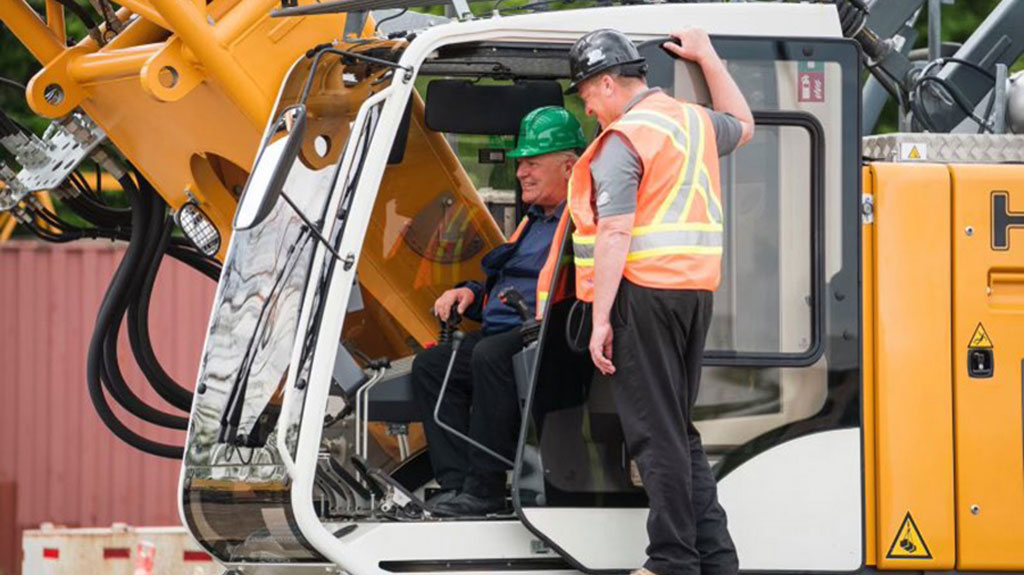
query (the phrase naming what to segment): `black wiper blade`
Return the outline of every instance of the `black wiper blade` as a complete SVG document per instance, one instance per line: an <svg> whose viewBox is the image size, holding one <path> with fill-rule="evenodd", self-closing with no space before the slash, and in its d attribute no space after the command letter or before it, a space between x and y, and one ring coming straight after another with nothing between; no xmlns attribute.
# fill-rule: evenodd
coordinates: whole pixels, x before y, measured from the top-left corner
<svg viewBox="0 0 1024 575"><path fill-rule="evenodd" d="M269 322L265 320L271 307L277 303L280 294L279 289L294 270L298 260L296 255L302 253L311 238L309 226L303 225L296 240L288 249L284 263L259 311L257 322L246 348L242 363L233 382L225 408L221 416L218 432L218 443L238 444L238 431L246 397L249 377L255 357L256 343L262 336Z"/></svg>

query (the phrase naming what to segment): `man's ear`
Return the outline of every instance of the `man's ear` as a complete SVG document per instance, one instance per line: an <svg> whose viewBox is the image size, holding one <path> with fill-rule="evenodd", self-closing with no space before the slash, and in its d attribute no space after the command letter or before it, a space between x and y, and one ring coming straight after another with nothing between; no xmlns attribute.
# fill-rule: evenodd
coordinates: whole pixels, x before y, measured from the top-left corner
<svg viewBox="0 0 1024 575"><path fill-rule="evenodd" d="M570 179L576 159L571 156L567 156L565 160L562 165L564 174L566 178L566 180Z"/></svg>

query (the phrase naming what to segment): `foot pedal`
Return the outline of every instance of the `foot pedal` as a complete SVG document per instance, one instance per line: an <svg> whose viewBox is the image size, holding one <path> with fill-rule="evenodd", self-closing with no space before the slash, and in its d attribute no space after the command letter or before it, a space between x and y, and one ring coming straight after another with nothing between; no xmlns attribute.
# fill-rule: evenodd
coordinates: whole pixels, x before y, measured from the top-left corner
<svg viewBox="0 0 1024 575"><path fill-rule="evenodd" d="M367 462L361 457L357 455L352 455L350 459L358 475L363 479L372 495L379 501L385 499L385 488L376 481L371 475Z"/></svg>
<svg viewBox="0 0 1024 575"><path fill-rule="evenodd" d="M416 496L397 481L377 468L371 468L362 457L353 454L351 461L362 477L366 480L368 485L372 485L382 492L382 502L381 509L385 512L391 512L385 506L392 505L400 509L404 513L410 517L422 515L426 509L426 503Z"/></svg>
<svg viewBox="0 0 1024 575"><path fill-rule="evenodd" d="M359 497L368 502L371 500L371 492L366 488L336 460L329 453L326 461L331 472L335 475Z"/></svg>

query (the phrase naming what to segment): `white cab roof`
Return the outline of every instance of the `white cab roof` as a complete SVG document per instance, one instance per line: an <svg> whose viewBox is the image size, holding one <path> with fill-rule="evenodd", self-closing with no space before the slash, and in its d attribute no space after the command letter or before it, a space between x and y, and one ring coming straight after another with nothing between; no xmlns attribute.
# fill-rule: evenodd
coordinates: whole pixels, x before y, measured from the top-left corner
<svg viewBox="0 0 1024 575"><path fill-rule="evenodd" d="M726 3L635 5L546 12L525 15L494 17L464 22L453 22L422 31L406 52L403 63L415 64L437 47L455 42L490 41L538 41L539 37L546 41L572 42L588 32L602 28L615 28L639 41L665 36L674 29L689 26L700 26L711 34L760 37L842 38L842 34L835 6L826 4L764 3Z"/></svg>

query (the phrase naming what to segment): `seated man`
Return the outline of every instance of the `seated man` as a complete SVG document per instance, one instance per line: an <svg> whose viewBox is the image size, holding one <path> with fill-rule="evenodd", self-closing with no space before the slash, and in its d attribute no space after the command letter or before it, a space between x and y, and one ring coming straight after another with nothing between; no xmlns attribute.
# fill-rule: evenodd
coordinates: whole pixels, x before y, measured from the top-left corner
<svg viewBox="0 0 1024 575"><path fill-rule="evenodd" d="M532 309L537 305L536 291L538 274L543 267L566 200L568 180L579 151L586 145L579 122L563 108L553 106L536 109L522 120L518 147L508 155L518 159L517 175L528 212L511 241L490 251L482 260L487 283L468 282L442 294L435 303L435 314L446 322L453 307L470 318L482 321L482 332L467 334L458 352L439 414L442 422L511 460L518 438L520 412L511 358L522 349L519 314L499 301L498 294L510 287L518 290ZM505 509L505 464L436 425L433 413L453 349L447 344L424 350L414 361L412 372L413 389L423 420L434 474L442 490L428 502L436 516L484 515Z"/></svg>

